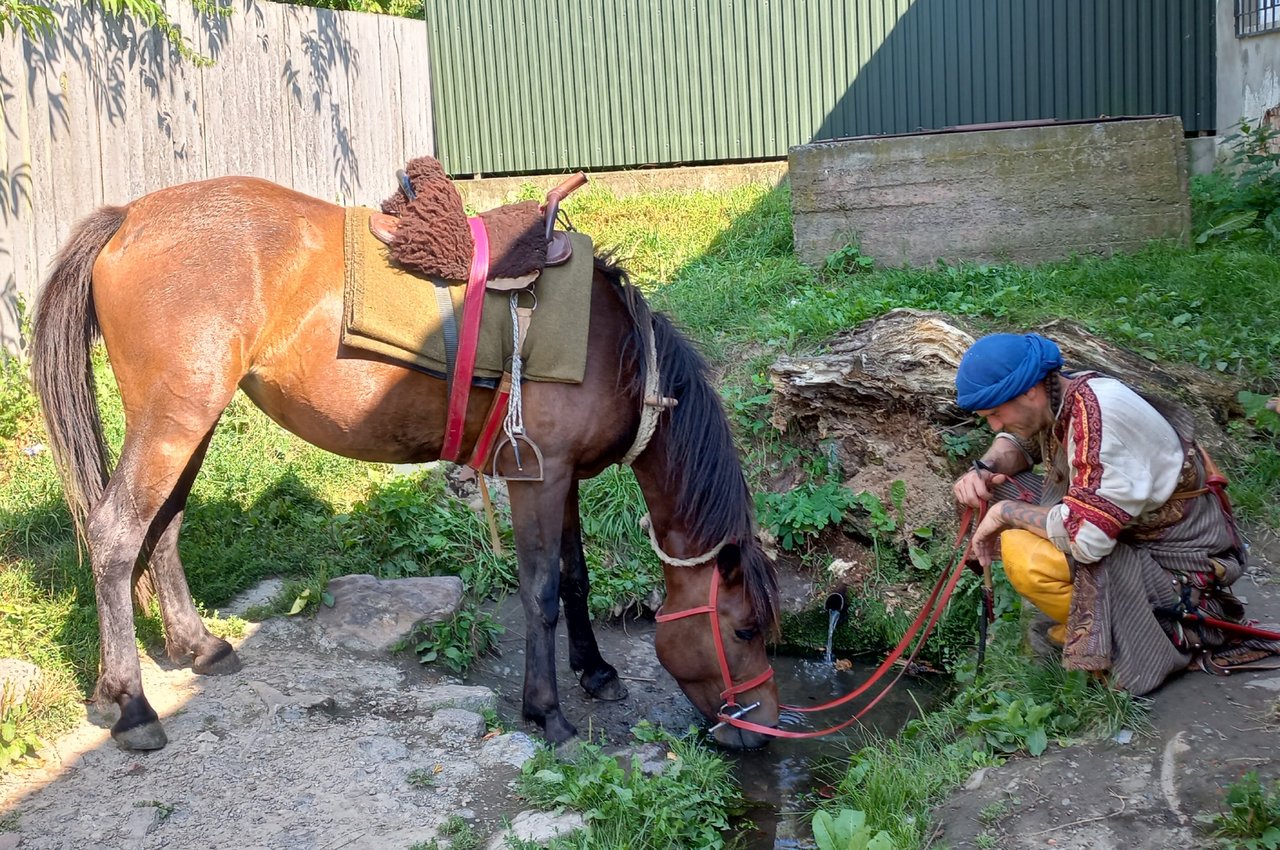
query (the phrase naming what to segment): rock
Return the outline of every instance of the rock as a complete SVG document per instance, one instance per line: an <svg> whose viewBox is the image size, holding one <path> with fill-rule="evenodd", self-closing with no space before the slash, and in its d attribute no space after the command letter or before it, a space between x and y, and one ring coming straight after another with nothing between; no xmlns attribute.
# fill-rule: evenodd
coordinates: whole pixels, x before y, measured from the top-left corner
<svg viewBox="0 0 1280 850"><path fill-rule="evenodd" d="M507 765L516 768L520 768L537 753L537 744L531 737L521 732L510 732L488 740L481 747L477 760L486 766Z"/></svg>
<svg viewBox="0 0 1280 850"><path fill-rule="evenodd" d="M279 596L284 586L284 580L277 578L267 578L236 596L221 609L221 613L239 616L245 615L251 608L268 605Z"/></svg>
<svg viewBox="0 0 1280 850"><path fill-rule="evenodd" d="M439 732L450 732L457 733L470 738L478 738L483 736L487 730L487 725L484 717L476 712L458 708L442 708L436 712L429 725L432 730Z"/></svg>
<svg viewBox="0 0 1280 850"><path fill-rule="evenodd" d="M24 703L31 692L38 684L41 676L41 669L36 665L23 660L3 657L0 661L0 706L7 708L15 707Z"/></svg>
<svg viewBox="0 0 1280 850"><path fill-rule="evenodd" d="M976 790L981 787L986 777L989 768L982 768L973 772L963 786L965 790L970 791Z"/></svg>
<svg viewBox="0 0 1280 850"><path fill-rule="evenodd" d="M407 746L397 739L382 735L374 735L360 739L356 744L357 750L368 761L375 763L397 762L408 758L409 754Z"/></svg>
<svg viewBox="0 0 1280 850"><path fill-rule="evenodd" d="M506 832L494 836L487 846L487 850L501 850L508 846L508 839L513 838L543 847L553 839L585 827L585 822L580 814L569 812L554 814L549 812L523 811L517 815Z"/></svg>
<svg viewBox="0 0 1280 850"><path fill-rule="evenodd" d="M263 723L265 727L277 722L297 719L305 711L318 710L331 715L336 709L336 703L332 696L321 694L300 692L292 695L281 692L263 682L251 681L248 686L257 694L267 707L267 713Z"/></svg>
<svg viewBox="0 0 1280 850"><path fill-rule="evenodd" d="M361 574L340 577L330 581L327 588L334 601L333 607L321 606L316 619L324 635L342 647L359 651L388 651L407 638L418 623L442 621L456 613L462 598L462 581L454 576L421 577L387 580Z"/></svg>
<svg viewBox="0 0 1280 850"><path fill-rule="evenodd" d="M0 850L16 850L23 837L20 833L0 833Z"/></svg>
<svg viewBox="0 0 1280 850"><path fill-rule="evenodd" d="M657 743L645 743L634 754L639 760L639 768L644 774L653 776L662 774L672 762L668 757L668 750L664 745Z"/></svg>
<svg viewBox="0 0 1280 850"><path fill-rule="evenodd" d="M123 831L124 841L127 846L142 847L144 839L161 824L169 812L156 805L140 805L129 815Z"/></svg>
<svg viewBox="0 0 1280 850"><path fill-rule="evenodd" d="M432 713L442 708L453 707L478 712L496 709L496 695L488 687L441 684L428 687L415 688L409 695L416 701L419 712Z"/></svg>

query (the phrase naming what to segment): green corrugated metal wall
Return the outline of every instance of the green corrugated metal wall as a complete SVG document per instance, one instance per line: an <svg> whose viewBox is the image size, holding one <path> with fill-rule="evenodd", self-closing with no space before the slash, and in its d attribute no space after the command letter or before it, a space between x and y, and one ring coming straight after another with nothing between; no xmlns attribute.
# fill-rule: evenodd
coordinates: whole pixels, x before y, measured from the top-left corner
<svg viewBox="0 0 1280 850"><path fill-rule="evenodd" d="M903 132L996 121L1093 118L1102 115L1179 114L1187 131L1214 130L1214 0L591 0L428 0L426 14L430 35L437 155L451 175L505 174L784 157L790 145L846 136Z"/></svg>

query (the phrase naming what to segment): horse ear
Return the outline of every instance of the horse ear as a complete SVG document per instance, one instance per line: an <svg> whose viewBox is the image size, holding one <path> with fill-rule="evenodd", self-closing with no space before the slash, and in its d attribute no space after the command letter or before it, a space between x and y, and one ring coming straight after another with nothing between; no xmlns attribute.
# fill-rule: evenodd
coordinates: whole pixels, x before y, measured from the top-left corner
<svg viewBox="0 0 1280 850"><path fill-rule="evenodd" d="M721 573L722 579L726 585L735 583L741 579L742 568L742 551L737 543L726 543L717 555L717 566Z"/></svg>

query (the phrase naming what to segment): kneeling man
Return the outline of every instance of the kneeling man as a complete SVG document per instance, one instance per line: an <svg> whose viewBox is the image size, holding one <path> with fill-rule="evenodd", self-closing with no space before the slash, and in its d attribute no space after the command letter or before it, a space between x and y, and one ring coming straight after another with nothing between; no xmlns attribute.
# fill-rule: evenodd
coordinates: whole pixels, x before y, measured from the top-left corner
<svg viewBox="0 0 1280 850"><path fill-rule="evenodd" d="M997 435L987 453L953 486L956 499L965 506L990 505L974 536L974 548L983 566L1000 557L1012 586L1056 623L1047 635L1063 647L1063 664L1069 669L1108 672L1112 683L1139 695L1155 689L1171 673L1197 663L1209 671L1254 663L1280 650L1277 645L1226 630L1193 623L1195 614L1241 624L1245 610L1229 589L1243 571L1245 554L1224 492L1225 480L1195 440L1192 416L1178 406L1141 395L1118 380L1095 372L1065 373L1058 345L1039 334L995 334L978 339L963 357L956 375L958 405L983 417ZM1042 463L1043 476L1032 473Z"/></svg>

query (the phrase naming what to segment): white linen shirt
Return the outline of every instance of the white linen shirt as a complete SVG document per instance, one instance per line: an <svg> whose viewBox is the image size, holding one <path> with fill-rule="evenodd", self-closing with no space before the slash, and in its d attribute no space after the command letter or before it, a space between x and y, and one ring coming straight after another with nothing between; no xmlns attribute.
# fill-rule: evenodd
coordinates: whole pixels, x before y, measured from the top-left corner
<svg viewBox="0 0 1280 850"><path fill-rule="evenodd" d="M1070 482L1064 501L1050 508L1045 527L1054 545L1081 563L1097 563L1114 549L1118 532L1146 514L1162 507L1174 492L1182 469L1184 450L1174 429L1148 402L1118 380L1101 376L1090 379L1064 400L1067 421L1066 444Z"/></svg>

